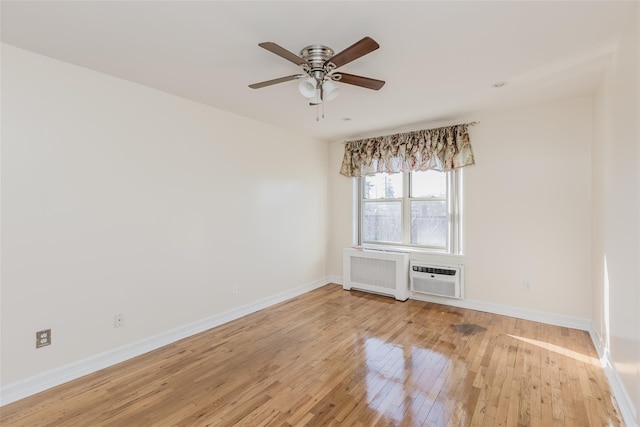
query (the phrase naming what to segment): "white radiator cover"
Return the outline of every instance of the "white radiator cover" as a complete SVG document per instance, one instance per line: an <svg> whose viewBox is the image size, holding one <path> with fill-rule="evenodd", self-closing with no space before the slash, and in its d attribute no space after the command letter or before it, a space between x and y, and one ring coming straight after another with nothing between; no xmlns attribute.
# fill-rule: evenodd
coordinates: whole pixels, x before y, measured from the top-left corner
<svg viewBox="0 0 640 427"><path fill-rule="evenodd" d="M345 248L343 254L343 288L347 290L356 289L391 296L398 300L405 301L409 297L408 274L409 258L407 253L361 250L350 248Z"/></svg>
<svg viewBox="0 0 640 427"><path fill-rule="evenodd" d="M415 294L426 294L449 298L463 299L464 295L464 268L463 264L451 265L436 264L412 260L410 264L410 272L409 270L411 291Z"/></svg>

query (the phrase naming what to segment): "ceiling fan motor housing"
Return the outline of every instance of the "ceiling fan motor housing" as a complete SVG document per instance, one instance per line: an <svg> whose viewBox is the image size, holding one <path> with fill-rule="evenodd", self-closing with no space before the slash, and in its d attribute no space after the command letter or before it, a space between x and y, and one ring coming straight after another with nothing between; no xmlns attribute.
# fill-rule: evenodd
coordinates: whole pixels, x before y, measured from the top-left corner
<svg viewBox="0 0 640 427"><path fill-rule="evenodd" d="M308 72L310 76L314 77L317 81L322 81L327 73L331 71L328 62L325 67L325 64L330 58L334 56L334 51L327 46L315 44L317 45L311 45L304 48L300 51L300 56L308 62L311 66Z"/></svg>
<svg viewBox="0 0 640 427"><path fill-rule="evenodd" d="M323 45L311 45L301 49L300 56L312 65L313 68L319 67L321 68L327 60L334 56L334 51L328 47Z"/></svg>

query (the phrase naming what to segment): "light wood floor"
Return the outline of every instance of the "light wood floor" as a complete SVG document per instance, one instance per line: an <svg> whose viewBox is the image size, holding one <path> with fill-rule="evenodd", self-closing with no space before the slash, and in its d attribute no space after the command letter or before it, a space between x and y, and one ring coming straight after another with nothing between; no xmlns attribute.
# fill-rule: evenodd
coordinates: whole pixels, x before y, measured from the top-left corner
<svg viewBox="0 0 640 427"><path fill-rule="evenodd" d="M336 285L328 285L304 295L58 387L1 408L1 426L262 426L318 425L397 426L582 426L621 425L608 385L587 332L469 310L416 301L398 302L390 298L358 292L349 292Z"/></svg>

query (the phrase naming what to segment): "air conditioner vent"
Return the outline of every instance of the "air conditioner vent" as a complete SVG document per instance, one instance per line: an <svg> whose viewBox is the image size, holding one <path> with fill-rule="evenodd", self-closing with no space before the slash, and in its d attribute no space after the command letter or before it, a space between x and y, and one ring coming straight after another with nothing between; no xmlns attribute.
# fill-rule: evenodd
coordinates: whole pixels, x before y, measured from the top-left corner
<svg viewBox="0 0 640 427"><path fill-rule="evenodd" d="M430 273L455 276L457 271L458 270L452 269L447 269L431 267L413 265L412 268L413 271L425 273Z"/></svg>

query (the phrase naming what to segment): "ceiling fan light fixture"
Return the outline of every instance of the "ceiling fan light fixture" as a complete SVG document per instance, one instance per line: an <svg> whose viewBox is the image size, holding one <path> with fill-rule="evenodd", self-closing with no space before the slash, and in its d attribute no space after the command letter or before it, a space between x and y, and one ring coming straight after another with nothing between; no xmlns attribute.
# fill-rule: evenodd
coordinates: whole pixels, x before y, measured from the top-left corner
<svg viewBox="0 0 640 427"><path fill-rule="evenodd" d="M323 94L323 99L327 101L330 101L334 99L338 96L339 92L339 90L338 86L334 84L332 80L327 80L322 83Z"/></svg>
<svg viewBox="0 0 640 427"><path fill-rule="evenodd" d="M316 90L317 84L316 80L312 77L308 77L300 81L298 85L298 88L301 94L306 98L312 98L316 96Z"/></svg>

